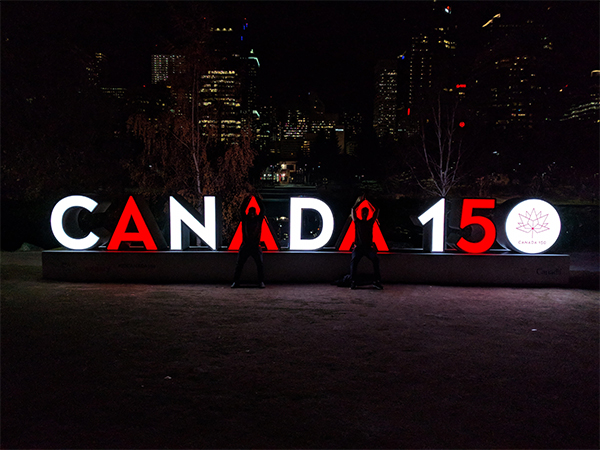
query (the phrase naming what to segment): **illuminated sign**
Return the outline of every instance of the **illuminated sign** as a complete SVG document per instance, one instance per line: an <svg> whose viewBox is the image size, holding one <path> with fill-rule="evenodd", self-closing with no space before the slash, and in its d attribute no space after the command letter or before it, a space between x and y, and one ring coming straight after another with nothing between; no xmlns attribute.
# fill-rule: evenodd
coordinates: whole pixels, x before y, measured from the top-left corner
<svg viewBox="0 0 600 450"><path fill-rule="evenodd" d="M91 231L82 229L80 224L84 215L104 213L110 204L105 202L101 203L87 196L75 195L60 200L53 209L50 220L52 232L60 244L71 250L87 250L107 244L107 251L140 250L150 251L165 250L186 250L189 246L190 233L194 234L213 250L218 250L218 225L215 196L205 196L203 215L179 196L169 196L169 219L170 247L166 242L146 202L140 197L129 197L112 235L104 228L95 228ZM447 203L445 199L440 199L417 217L411 216L415 224L423 227L423 249L427 252L441 253L447 251L446 232L447 227L457 230L461 236L452 247L465 253L484 253L489 251L496 242L506 249L529 254L541 253L551 248L560 236L561 222L558 213L552 205L540 199L515 199L507 201L497 207L495 199L465 198L452 209L461 216L447 221ZM333 213L327 204L317 198L295 197L290 199L290 221L289 250L317 250L323 248L331 239L334 229ZM338 240L337 251L350 251L355 237L355 225L349 218ZM319 216L321 225L316 236L308 238L302 234L305 212L310 210ZM261 228L261 240L267 250L278 251L279 247L265 216ZM376 220L373 229L373 241L379 251L390 251ZM239 250L242 240L241 223L235 233L228 250ZM372 204L365 200L356 207L357 212L368 208L368 218L372 217L375 210ZM260 213L260 207L253 196L246 207L246 214L252 206Z"/></svg>
<svg viewBox="0 0 600 450"><path fill-rule="evenodd" d="M145 202L141 201L136 202L135 198L130 196L110 241L107 247L108 250L117 250L121 249L123 244L140 243L147 250L163 250L168 247L150 211ZM130 227L130 222L133 222L135 231L127 231Z"/></svg>
<svg viewBox="0 0 600 450"><path fill-rule="evenodd" d="M264 216L261 226L260 242L264 244L267 250L278 250L279 248L270 227L266 216ZM242 223L240 223L228 248L229 250L236 251L240 249L243 241ZM256 199L253 195L244 212L248 215L250 208L254 208L258 215L261 211Z"/></svg>
<svg viewBox="0 0 600 450"><path fill-rule="evenodd" d="M481 214L495 209L496 203L494 199L471 199L462 199L462 209L459 228L463 231L469 227L474 228L478 231L470 234L476 237L461 237L456 244L459 249L468 253L483 253L489 250L496 241L505 248L531 254L540 253L549 249L558 239L561 227L560 218L555 208L545 201L534 199L520 201L516 204L512 201L506 202L493 220ZM424 235L424 247L433 252L445 252L445 223L446 213L445 200L443 198L418 217L418 223L428 227Z"/></svg>
<svg viewBox="0 0 600 450"><path fill-rule="evenodd" d="M520 202L515 206L510 209L504 220L503 229L504 232L499 240L500 244L506 248L518 251L523 253L534 254L543 252L549 249L558 239L561 229L561 223L560 218L555 208L547 202L537 199L529 199Z"/></svg>
<svg viewBox="0 0 600 450"><path fill-rule="evenodd" d="M109 205L105 204L101 207L95 200L84 196L76 195L64 198L57 203L53 209L51 216L51 228L54 235L58 242L65 247L74 250L85 250L93 248L102 244L101 237L96 234L91 232L78 238L73 236L78 234L82 234L78 224L79 216L84 209L92 213L104 212Z"/></svg>
<svg viewBox="0 0 600 450"><path fill-rule="evenodd" d="M216 200L214 196L204 196L204 225L201 224L200 214L186 202L175 198L171 196L169 199L170 223L170 236L171 250L182 250L189 247L189 232L191 231L199 237L213 250L217 250Z"/></svg>
<svg viewBox="0 0 600 450"><path fill-rule="evenodd" d="M483 253L490 249L496 240L496 229L494 223L487 217L475 215L474 209L491 209L495 208L495 199L464 199L460 223L460 228L464 229L469 226L480 226L483 230L483 235L479 241L473 242L461 237L457 243L458 248L469 253Z"/></svg>
<svg viewBox="0 0 600 450"><path fill-rule="evenodd" d="M424 235L424 243L424 249L426 244L429 244L429 247L432 252L443 252L445 249L445 199L442 198L434 205L418 217L419 223L423 226L431 223L430 227Z"/></svg>
<svg viewBox="0 0 600 450"><path fill-rule="evenodd" d="M334 227L334 220L333 215L330 209L323 201L313 198L296 197L290 199L290 250L315 250L324 247L330 239L333 233ZM322 222L322 226L319 235L312 239L302 239L301 234L302 214L305 209L310 209L315 211L321 216Z"/></svg>
<svg viewBox="0 0 600 450"><path fill-rule="evenodd" d="M343 238L338 246L338 250L343 251L350 251L355 239L355 224L350 217L346 222L345 230L342 234ZM378 251L390 251L381 231L379 221L376 219L373 229L373 241ZM375 211L375 209L371 203L364 199L355 209L359 218L361 216L360 211L364 208L368 208L367 220L371 219Z"/></svg>

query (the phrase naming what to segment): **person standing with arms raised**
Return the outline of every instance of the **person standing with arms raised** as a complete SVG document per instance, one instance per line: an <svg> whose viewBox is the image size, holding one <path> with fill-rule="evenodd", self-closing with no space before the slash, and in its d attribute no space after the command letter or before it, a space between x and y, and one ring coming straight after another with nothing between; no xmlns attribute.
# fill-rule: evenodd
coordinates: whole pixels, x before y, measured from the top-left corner
<svg viewBox="0 0 600 450"><path fill-rule="evenodd" d="M264 206L261 200L258 196L254 196L259 209L257 213L255 206L247 207L252 199L251 195L242 202L241 209L241 219L243 240L239 250L234 276L234 281L230 288L236 288L240 287L239 282L243 267L248 258L252 257L256 263L258 275L258 285L261 289L265 287L264 280L264 270L262 249L260 244L262 225L264 217Z"/></svg>
<svg viewBox="0 0 600 450"><path fill-rule="evenodd" d="M365 199L365 195L362 195L351 209L351 216L355 226L355 240L352 252L350 277L351 275L351 284L350 289L357 289L356 277L358 265L361 259L366 256L372 262L375 275L375 280L372 285L380 290L383 289L380 279L381 279L379 263L379 259L377 255L377 250L373 241L373 228L379 214L379 209L375 209L370 219L368 219L369 211L368 207L364 206L357 215L356 209Z"/></svg>

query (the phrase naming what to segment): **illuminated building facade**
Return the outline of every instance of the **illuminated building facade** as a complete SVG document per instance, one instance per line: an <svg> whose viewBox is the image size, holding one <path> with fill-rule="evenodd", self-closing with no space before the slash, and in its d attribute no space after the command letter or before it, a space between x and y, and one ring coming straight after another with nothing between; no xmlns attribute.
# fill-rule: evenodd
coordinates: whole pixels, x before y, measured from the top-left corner
<svg viewBox="0 0 600 450"><path fill-rule="evenodd" d="M486 50L476 63L476 95L482 102L479 108L481 115L488 118L488 122L497 129L523 130L532 129L536 124L550 119L551 115L549 98L551 93L550 73L553 69L551 62L553 54L553 45L543 24L544 14L527 14L516 8L511 8L510 13L499 12L482 25L483 39L488 42Z"/></svg>
<svg viewBox="0 0 600 450"><path fill-rule="evenodd" d="M308 129L310 133L319 133L320 131L324 131L329 132L337 128L338 128L339 119L339 115L335 113L324 113L320 114L316 113L313 113L309 115Z"/></svg>
<svg viewBox="0 0 600 450"><path fill-rule="evenodd" d="M356 154L356 150L358 143L358 138L363 132L365 123L365 119L363 115L359 113L344 113L342 116L342 128L344 131L344 141L343 150L345 154L354 155Z"/></svg>
<svg viewBox="0 0 600 450"><path fill-rule="evenodd" d="M118 87L101 87L101 91L106 94L119 99L123 99L124 98L127 91L127 89L126 88Z"/></svg>
<svg viewBox="0 0 600 450"><path fill-rule="evenodd" d="M290 109L286 111L286 117L283 126L283 139L301 139L309 130L309 123L305 113L298 109Z"/></svg>
<svg viewBox="0 0 600 450"><path fill-rule="evenodd" d="M287 109L281 125L282 133L282 138L280 144L280 156L282 159L295 160L302 154L302 147L305 143L305 137L309 130L309 123L307 114L304 110L297 108L292 109Z"/></svg>
<svg viewBox="0 0 600 450"><path fill-rule="evenodd" d="M339 113L326 113L325 105L315 92L309 92L307 100L308 104L307 115L308 131L305 135L305 140L302 151L305 156L310 156L311 145L319 134L330 136L335 132L339 144L341 139L343 143L343 131L340 135Z"/></svg>
<svg viewBox="0 0 600 450"><path fill-rule="evenodd" d="M355 137L362 134L364 127L364 123L365 119L362 113L342 113L342 125L346 133L346 137Z"/></svg>
<svg viewBox="0 0 600 450"><path fill-rule="evenodd" d="M252 126L255 138L259 135L260 115L257 101L258 97L257 84L260 66L259 59L249 46L248 37L249 24L245 21L234 24L210 27L209 43L215 63L215 70L211 70L202 76L201 98L204 109L204 116L201 121L206 125L213 125L217 127L219 139L224 142L236 142L239 138L242 127L246 124Z"/></svg>
<svg viewBox="0 0 600 450"><path fill-rule="evenodd" d="M409 104L414 105L417 95L425 89L431 88L432 80L432 64L433 52L430 51L431 38L424 34L411 38L410 82L409 85Z"/></svg>
<svg viewBox="0 0 600 450"><path fill-rule="evenodd" d="M398 83L398 73L396 60L380 60L375 67L375 94L373 124L376 134L380 138L386 135L397 137Z"/></svg>
<svg viewBox="0 0 600 450"><path fill-rule="evenodd" d="M213 70L202 76L202 84L201 93L203 110L204 114L201 121L204 126L214 126L217 131L219 140L224 141L233 142L239 137L241 129L241 124L240 109L241 105L240 92L240 82L236 72L232 70Z"/></svg>
<svg viewBox="0 0 600 450"><path fill-rule="evenodd" d="M110 84L108 73L108 68L109 60L106 54L98 52L96 52L87 65L86 68L89 84L103 93L109 96L119 99L124 99L127 89L123 87L116 87Z"/></svg>
<svg viewBox="0 0 600 450"><path fill-rule="evenodd" d="M243 63L242 80L242 113L253 118L257 118L259 114L258 99L258 86L257 86L260 67L260 63L258 58L255 54L253 49L250 49L249 55L242 57Z"/></svg>
<svg viewBox="0 0 600 450"><path fill-rule="evenodd" d="M573 101L564 114L559 120L563 122L597 125L600 121L600 70L593 70L590 75L589 89L584 89L582 93L574 96Z"/></svg>
<svg viewBox="0 0 600 450"><path fill-rule="evenodd" d="M341 130L339 120L339 114L333 113L326 113L324 104L315 93L311 92L308 96L298 100L296 104L285 110L283 120L281 126L282 131L281 152L282 157L288 159L298 158L300 155L309 156L311 153L311 148L317 136L323 135L330 136L334 133L338 133L338 141L343 137L343 133L339 134L337 130Z"/></svg>
<svg viewBox="0 0 600 450"><path fill-rule="evenodd" d="M97 51L92 59L86 67L88 78L91 85L95 86L99 86L103 84L104 80L104 73L106 69L107 61L107 56L104 54Z"/></svg>
<svg viewBox="0 0 600 450"><path fill-rule="evenodd" d="M281 138L281 129L280 124L277 118L277 109L271 105L266 106L260 106L259 109L257 130L256 134L258 146L261 151L271 154L276 153L278 144Z"/></svg>
<svg viewBox="0 0 600 450"><path fill-rule="evenodd" d="M434 94L443 89L449 90L455 81L450 69L454 66L452 63L456 53L456 40L454 36L456 26L453 20L451 5L434 2L432 14L432 25L412 37L409 55L409 73L408 106L414 111L422 106L422 102L426 99L433 90Z"/></svg>
<svg viewBox="0 0 600 450"><path fill-rule="evenodd" d="M524 55L503 58L495 62L495 79L498 80L491 89L491 103L495 124L502 129L512 125L521 128L533 128L534 114L538 106L534 104L539 97L542 87L537 84L536 76L535 57Z"/></svg>
<svg viewBox="0 0 600 450"><path fill-rule="evenodd" d="M179 55L156 54L152 55L151 68L151 80L152 84L165 83L169 80L169 77L176 73L180 73L183 57Z"/></svg>

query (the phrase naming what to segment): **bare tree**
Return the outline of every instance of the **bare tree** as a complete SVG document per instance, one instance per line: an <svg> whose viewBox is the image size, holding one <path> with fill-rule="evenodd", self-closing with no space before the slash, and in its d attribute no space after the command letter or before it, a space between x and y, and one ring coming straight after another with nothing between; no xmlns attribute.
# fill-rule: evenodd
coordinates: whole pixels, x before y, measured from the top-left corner
<svg viewBox="0 0 600 450"><path fill-rule="evenodd" d="M143 142L143 150L139 160L134 162L132 174L142 190L148 193L154 192L167 193L177 192L196 205L207 193L206 188L212 175L208 155L209 148L216 143L216 131L214 126L202 124L200 120L203 108L200 96L201 76L209 67L201 43L194 43L184 54L180 51L177 57L176 64L181 73L174 74L169 81L171 87L161 95L148 100L164 105L156 115L146 109L129 116L128 127Z"/></svg>
<svg viewBox="0 0 600 450"><path fill-rule="evenodd" d="M168 98L158 99L162 109L154 116L147 111L141 111L129 117L129 130L143 142L143 150L138 161L132 166L132 176L147 195L178 193L202 212L202 198L207 195L216 195L223 201L224 237L230 237L235 230L236 213L244 197L252 188L248 181L248 174L256 155L252 143L250 128L243 128L238 139L226 141L219 139L218 124L213 112L204 105L202 90L205 83L202 77L217 66L209 49L208 40L202 29L196 29L193 33L187 28L187 38L182 47L172 49L171 54L177 56L175 74L169 78ZM188 18L181 18L181 27L194 27L194 21L190 22Z"/></svg>
<svg viewBox="0 0 600 450"><path fill-rule="evenodd" d="M458 102L451 105L444 105L438 95L437 102L432 108L428 118L422 121L419 132L420 140L415 146L421 161L418 168L414 164L410 166L418 184L421 188L428 192L445 198L450 190L460 181L464 155L462 142L457 123ZM416 175L417 169L424 170L427 178L425 180Z"/></svg>

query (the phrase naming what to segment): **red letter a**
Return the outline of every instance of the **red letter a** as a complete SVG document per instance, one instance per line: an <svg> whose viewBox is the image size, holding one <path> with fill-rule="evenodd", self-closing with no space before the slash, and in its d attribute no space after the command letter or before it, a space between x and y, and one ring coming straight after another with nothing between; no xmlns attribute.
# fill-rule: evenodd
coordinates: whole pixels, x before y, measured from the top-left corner
<svg viewBox="0 0 600 450"><path fill-rule="evenodd" d="M265 215L261 227L261 236L260 238L262 244L263 242L267 250L279 250L278 246L273 236L273 233ZM240 223L228 248L231 251L238 251L241 246L243 239L242 224ZM244 212L248 214L249 209L252 207L256 208L257 213L260 212L260 208L254 196L252 196L250 201Z"/></svg>
<svg viewBox="0 0 600 450"><path fill-rule="evenodd" d="M350 251L355 239L355 225L351 218L348 218L345 226L345 230L342 234L343 238L338 239L338 251ZM382 234L378 220L376 220L373 229L373 241L376 246L378 251L390 251ZM355 210L360 212L364 207L368 208L369 212L368 218L371 218L375 210L372 204L366 200L365 200L359 204Z"/></svg>
<svg viewBox="0 0 600 450"><path fill-rule="evenodd" d="M156 241L161 248L165 248L166 244L148 208L145 204L141 204L143 213L138 207L134 198L130 196L107 248L109 250L118 250L122 242L142 242L146 250L158 250ZM126 231L131 219L133 221L137 230L137 232L130 232Z"/></svg>

